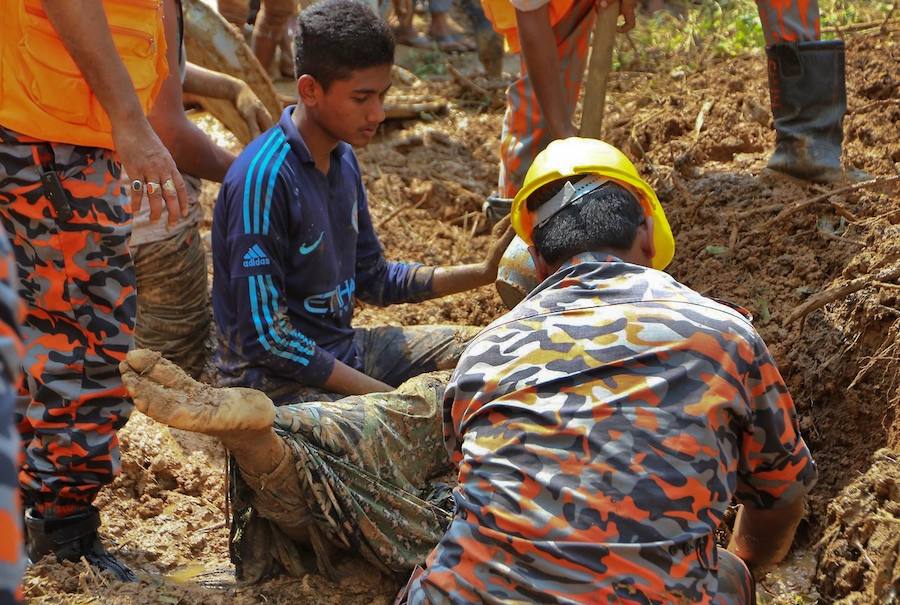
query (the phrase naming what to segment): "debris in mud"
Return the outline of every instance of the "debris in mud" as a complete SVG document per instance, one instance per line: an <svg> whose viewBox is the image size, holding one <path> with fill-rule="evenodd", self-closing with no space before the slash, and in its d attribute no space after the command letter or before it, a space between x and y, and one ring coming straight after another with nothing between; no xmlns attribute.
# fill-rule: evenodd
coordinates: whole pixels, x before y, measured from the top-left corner
<svg viewBox="0 0 900 605"><path fill-rule="evenodd" d="M873 463L866 473L847 486L829 505L825 533L818 545L817 581L821 595L838 603L871 603L888 604L900 602L900 452L884 449L876 452Z"/></svg>

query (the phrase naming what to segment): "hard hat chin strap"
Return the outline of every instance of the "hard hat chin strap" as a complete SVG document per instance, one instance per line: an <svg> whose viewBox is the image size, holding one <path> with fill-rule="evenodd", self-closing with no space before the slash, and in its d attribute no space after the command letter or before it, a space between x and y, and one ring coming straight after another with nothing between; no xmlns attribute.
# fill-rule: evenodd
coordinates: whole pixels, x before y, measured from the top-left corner
<svg viewBox="0 0 900 605"><path fill-rule="evenodd" d="M535 212L536 222L536 228L543 226L547 221L566 207L577 203L584 199L588 194L601 188L612 181L594 174L584 176L575 183L567 181L561 190L549 200L537 208Z"/></svg>

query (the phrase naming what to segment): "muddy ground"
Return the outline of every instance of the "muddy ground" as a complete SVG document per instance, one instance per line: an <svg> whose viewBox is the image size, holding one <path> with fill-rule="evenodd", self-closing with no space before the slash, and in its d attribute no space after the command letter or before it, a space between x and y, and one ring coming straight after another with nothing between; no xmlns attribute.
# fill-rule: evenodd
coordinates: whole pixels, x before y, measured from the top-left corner
<svg viewBox="0 0 900 605"><path fill-rule="evenodd" d="M626 150L657 189L675 233L678 249L670 273L697 290L750 308L794 395L805 437L819 464L820 477L790 562L760 584L762 602L785 602L895 603L900 590L898 454L899 446L900 356L900 197L897 180L872 188L821 195L831 189L762 173L773 143L762 55L690 65L654 65L654 72L618 72L613 76L607 121L610 141ZM24 591L32 603L206 603L390 603L399 583L354 559L343 564L343 580L335 584L317 575L271 581L260 586L235 587L228 559L225 519L223 450L210 440L162 428L136 413L122 433L123 473L99 498L110 546L142 576L141 584L121 585L94 574L84 565L37 564L27 574ZM388 124L376 142L360 152L374 218L389 256L438 263L477 261L489 243L478 209L496 181L500 110L468 87L442 76L400 90L418 99L448 102L448 113L427 120ZM883 178L900 170L900 31L880 35L863 32L848 36L849 113L846 122L845 161ZM379 309L360 305L359 324L452 322L484 325L503 310L491 287L477 292L421 304ZM215 189L207 183L205 202L209 207ZM200 122L225 138L206 118ZM845 285L839 296L827 295Z"/></svg>

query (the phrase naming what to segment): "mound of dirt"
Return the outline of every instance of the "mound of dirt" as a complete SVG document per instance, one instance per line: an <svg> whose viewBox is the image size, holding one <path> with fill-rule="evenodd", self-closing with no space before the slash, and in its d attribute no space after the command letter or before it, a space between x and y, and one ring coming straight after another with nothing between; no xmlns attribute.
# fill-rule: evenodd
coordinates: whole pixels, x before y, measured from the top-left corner
<svg viewBox="0 0 900 605"><path fill-rule="evenodd" d="M875 454L873 464L865 474L857 478L828 505L827 528L819 544L817 579L822 596L847 605L869 603L890 604L900 602L900 453L883 448Z"/></svg>

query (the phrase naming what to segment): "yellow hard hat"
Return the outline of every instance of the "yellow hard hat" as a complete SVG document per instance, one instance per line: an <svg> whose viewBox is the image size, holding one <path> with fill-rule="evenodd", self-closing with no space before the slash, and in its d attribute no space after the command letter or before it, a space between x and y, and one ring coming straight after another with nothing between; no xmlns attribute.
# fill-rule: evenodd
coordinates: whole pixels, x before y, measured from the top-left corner
<svg viewBox="0 0 900 605"><path fill-rule="evenodd" d="M582 174L594 174L613 181L633 193L639 201L646 217L652 219L654 247L653 268L661 270L668 266L674 255L674 239L664 211L654 191L639 175L631 161L619 150L605 142L594 139L574 137L551 142L536 158L527 172L523 186L514 199L511 209L511 223L517 235L529 245L533 245L534 213L527 209L528 197L541 187L551 182Z"/></svg>

